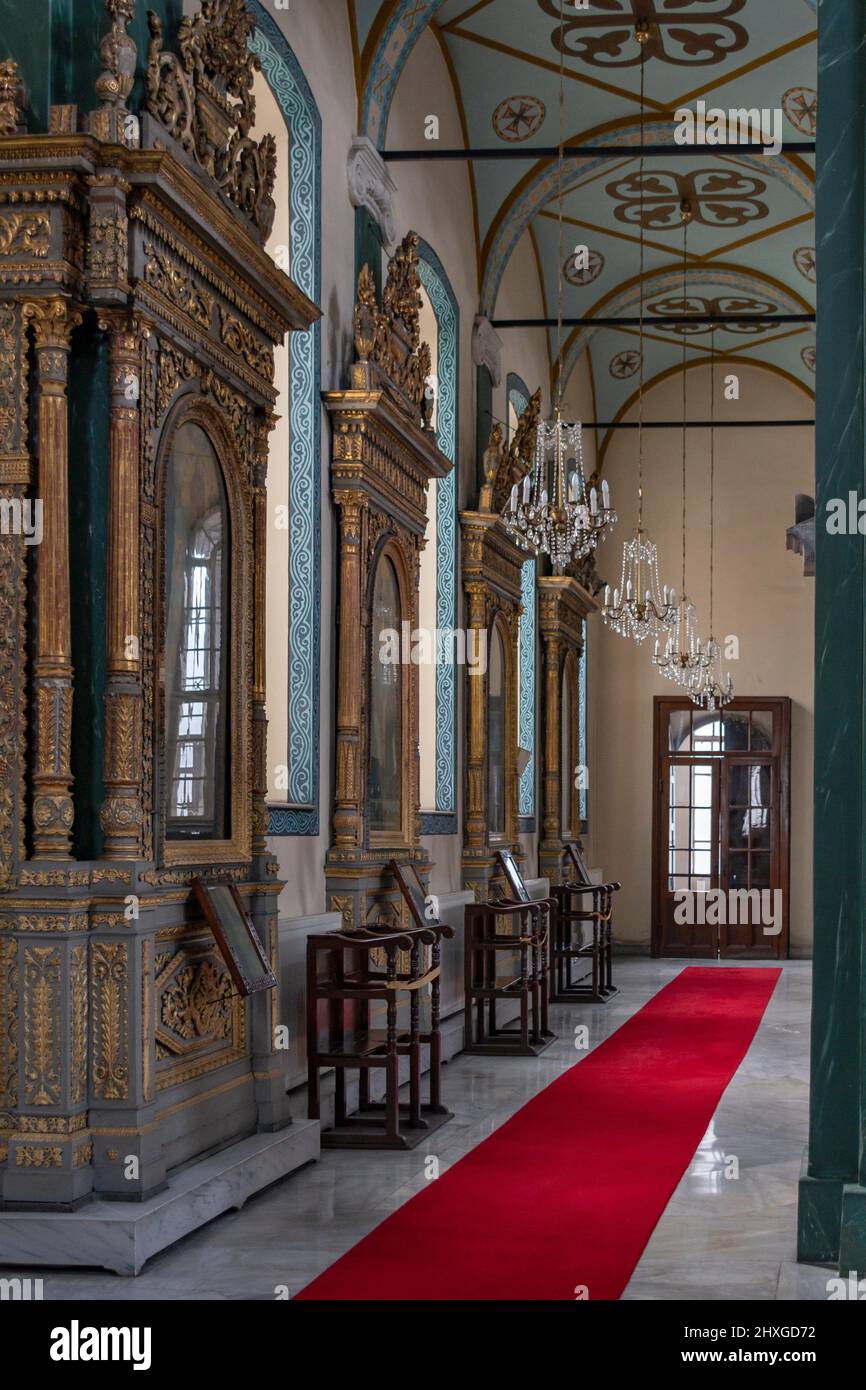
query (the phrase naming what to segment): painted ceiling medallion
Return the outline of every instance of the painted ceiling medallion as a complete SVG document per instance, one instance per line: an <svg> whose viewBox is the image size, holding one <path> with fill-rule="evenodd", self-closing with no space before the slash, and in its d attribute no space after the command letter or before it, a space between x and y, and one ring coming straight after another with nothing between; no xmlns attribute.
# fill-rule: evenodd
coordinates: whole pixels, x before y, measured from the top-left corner
<svg viewBox="0 0 866 1390"><path fill-rule="evenodd" d="M637 350L623 350L615 355L611 360L609 366L610 375L615 379L624 380L630 378L638 371L641 360L641 353Z"/></svg>
<svg viewBox="0 0 866 1390"><path fill-rule="evenodd" d="M808 280L812 282L816 282L816 259L814 247L801 247L794 251L793 256L794 263L799 272Z"/></svg>
<svg viewBox="0 0 866 1390"><path fill-rule="evenodd" d="M654 58L674 66L689 67L714 65L746 47L749 39L747 30L732 18L744 10L747 0L722 0L722 7L709 14L704 0L604 0L605 14L583 14L561 21L559 0L538 0L539 7L558 22L550 38L554 47L597 67L618 68L635 67ZM649 23L649 37L641 46L634 36L635 25L640 19Z"/></svg>
<svg viewBox="0 0 866 1390"><path fill-rule="evenodd" d="M691 205L695 222L716 229L736 228L766 218L769 208L760 198L766 191L766 184L756 177L731 170L704 169L685 173L661 170L631 173L608 184L605 191L619 204L614 210L615 219L629 226L643 225L644 230L678 230L681 226L681 207L686 201Z"/></svg>
<svg viewBox="0 0 866 1390"><path fill-rule="evenodd" d="M581 287L589 284L600 276L604 268L605 258L601 252L589 250L588 254L578 265L578 257L574 254L566 259L563 268L565 279L574 286ZM588 261L588 265L582 265L584 259Z"/></svg>
<svg viewBox="0 0 866 1390"><path fill-rule="evenodd" d="M492 121L495 132L500 139L514 143L521 142L529 138L539 130L544 121L546 113L545 105L541 99L533 96L512 96L501 102L494 111Z"/></svg>
<svg viewBox="0 0 866 1390"><path fill-rule="evenodd" d="M804 135L811 137L815 135L817 127L817 91L812 87L798 86L788 89L783 95L782 104L785 115L797 131Z"/></svg>
<svg viewBox="0 0 866 1390"><path fill-rule="evenodd" d="M801 358L805 366L810 372L815 373L816 369L816 347L813 345L808 345L801 350Z"/></svg>
<svg viewBox="0 0 866 1390"><path fill-rule="evenodd" d="M772 314L778 312L778 306L767 300L759 300L743 295L725 295L715 298L689 294L686 300L681 296L667 296L647 304L648 312L662 316L676 316L691 314L704 317L741 312L745 314ZM763 332L766 326L756 323L732 321L724 325L724 331L745 334L751 334ZM706 334L706 322L694 324L670 325L668 331L680 334Z"/></svg>

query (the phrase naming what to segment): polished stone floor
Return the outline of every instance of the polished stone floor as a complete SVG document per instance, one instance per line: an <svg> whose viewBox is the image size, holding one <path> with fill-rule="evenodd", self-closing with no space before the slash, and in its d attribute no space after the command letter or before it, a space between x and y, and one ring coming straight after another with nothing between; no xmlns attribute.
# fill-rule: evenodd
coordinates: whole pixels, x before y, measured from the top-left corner
<svg viewBox="0 0 866 1390"><path fill-rule="evenodd" d="M632 958L616 962L621 993L607 1006L556 1006L551 1013L559 1041L538 1059L458 1057L445 1070L446 1097L456 1117L425 1145L408 1154L327 1151L319 1161L250 1200L243 1211L225 1215L152 1260L136 1280L99 1272L42 1271L46 1299L272 1299L294 1294L425 1184L425 1159L435 1153L443 1170L484 1139L575 1060L574 1028L586 1022L591 1048L605 1039L683 968L683 963ZM809 963L792 961L786 965L753 1044L720 1103L709 1128L647 1246L623 1297L630 1299L766 1299L817 1296L805 1290L792 1296L798 1174L807 1131Z"/></svg>

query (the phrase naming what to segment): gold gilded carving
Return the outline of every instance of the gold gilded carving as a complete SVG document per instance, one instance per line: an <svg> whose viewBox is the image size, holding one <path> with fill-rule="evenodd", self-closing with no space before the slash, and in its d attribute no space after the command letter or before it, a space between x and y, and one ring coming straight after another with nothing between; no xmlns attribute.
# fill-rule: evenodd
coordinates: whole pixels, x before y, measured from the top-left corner
<svg viewBox="0 0 866 1390"><path fill-rule="evenodd" d="M248 134L255 124L254 72L261 70L258 58L249 51L248 41L255 28L255 19L242 0L204 0L198 14L182 18L177 35L181 58L163 51L162 26L154 12L147 13L150 32L147 69L147 109L215 181L222 194L248 216L265 241L273 224L275 207L272 196L276 170L276 144L270 133L257 143Z"/></svg>
<svg viewBox="0 0 866 1390"><path fill-rule="evenodd" d="M96 95L102 99L102 106L90 115L88 125L90 133L103 141L135 147L138 143L138 122L127 110L126 101L132 90L136 71L137 46L127 32L127 26L134 16L135 0L105 0L105 7L112 21L111 27L101 40L99 52L103 68L95 83Z"/></svg>
<svg viewBox="0 0 866 1390"><path fill-rule="evenodd" d="M55 1146L16 1145L15 1162L17 1167L30 1167L41 1168L62 1166L63 1158L62 1148Z"/></svg>
<svg viewBox="0 0 866 1390"><path fill-rule="evenodd" d="M382 385L414 419L428 425L432 415L432 400L425 390L431 371L431 359L428 345L420 341L421 280L418 268L418 236L411 232L404 238L390 262L380 309L376 303L375 282L368 266L364 266L359 274L357 300L353 317L354 343L358 360L352 370L352 388L370 390Z"/></svg>
<svg viewBox="0 0 866 1390"><path fill-rule="evenodd" d="M153 990L154 982L154 943L152 939L146 939L142 941L141 952L142 990L142 1095L145 1103L153 1098L153 1062L152 1053L154 1038Z"/></svg>
<svg viewBox="0 0 866 1390"><path fill-rule="evenodd" d="M344 928L350 931L354 926L353 898L347 896L337 895L331 894L329 901L329 911L338 913L342 916Z"/></svg>
<svg viewBox="0 0 866 1390"><path fill-rule="evenodd" d="M129 1024L128 1009L128 952L126 944L98 941L92 947L92 982L93 1090L96 1097L114 1102L128 1098L128 1071L127 1040Z"/></svg>
<svg viewBox="0 0 866 1390"><path fill-rule="evenodd" d="M23 950L23 1020L24 1104L29 1105L59 1105L61 1077L57 1024L60 1014L60 987L61 959L59 947L28 945Z"/></svg>
<svg viewBox="0 0 866 1390"><path fill-rule="evenodd" d="M129 190L129 185L105 174L88 178L92 193L87 249L87 275L91 288L116 285L122 287L126 285L128 269L128 223L125 195Z"/></svg>
<svg viewBox="0 0 866 1390"><path fill-rule="evenodd" d="M247 325L221 305L220 310L221 327L220 334L223 344L242 358L253 371L267 379L269 384L273 381L274 363L273 348L270 344L262 343Z"/></svg>
<svg viewBox="0 0 866 1390"><path fill-rule="evenodd" d="M50 244L50 222L49 213L42 211L35 211L0 215L0 256L5 257L21 254L42 258L47 256Z"/></svg>
<svg viewBox="0 0 866 1390"><path fill-rule="evenodd" d="M25 88L19 73L16 61L10 58L0 62L0 137L14 136L24 129Z"/></svg>
<svg viewBox="0 0 866 1390"><path fill-rule="evenodd" d="M214 296L196 284L192 275L178 264L171 256L158 250L150 243L146 243L144 249L147 259L144 276L146 283L156 290L177 307L181 309L203 327L208 328L211 320L214 302Z"/></svg>
<svg viewBox="0 0 866 1390"><path fill-rule="evenodd" d="M181 1055L211 1043L225 1040L231 1035L233 986L230 976L213 955L191 958L181 950L173 960L166 978L162 975L156 984L160 991L158 1040L168 1051Z"/></svg>
<svg viewBox="0 0 866 1390"><path fill-rule="evenodd" d="M87 1165L92 1161L93 1153L93 1142L89 1140L76 1146L73 1152L73 1167L76 1168Z"/></svg>
<svg viewBox="0 0 866 1390"><path fill-rule="evenodd" d="M87 946L81 945L72 947L70 968L71 1012L70 1094L74 1105L86 1101L87 1087L88 986Z"/></svg>
<svg viewBox="0 0 866 1390"><path fill-rule="evenodd" d="M18 1025L19 1021L18 1000L18 942L13 940L0 940L0 1106L13 1106L17 1103L18 1091Z"/></svg>
<svg viewBox="0 0 866 1390"><path fill-rule="evenodd" d="M501 512L507 504L513 485L520 483L533 466L541 406L541 392L540 387L533 395L519 418L515 432L507 447L503 448L503 433L501 424L494 424L488 446L483 455L484 483L479 500L479 512Z"/></svg>
<svg viewBox="0 0 866 1390"><path fill-rule="evenodd" d="M156 393L156 417L158 423L165 414L173 396L183 381L191 379L199 373L200 369L197 363L190 357L169 346L163 345L160 350L158 375Z"/></svg>

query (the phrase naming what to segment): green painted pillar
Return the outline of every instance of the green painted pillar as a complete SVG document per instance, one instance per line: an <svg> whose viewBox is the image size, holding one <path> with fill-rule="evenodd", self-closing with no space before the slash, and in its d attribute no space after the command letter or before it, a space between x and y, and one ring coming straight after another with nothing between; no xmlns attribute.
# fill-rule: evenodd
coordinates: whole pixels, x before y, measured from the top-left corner
<svg viewBox="0 0 866 1390"><path fill-rule="evenodd" d="M484 482L483 455L488 446L494 422L493 407L493 380L487 367L481 365L476 368L476 496Z"/></svg>
<svg viewBox="0 0 866 1390"><path fill-rule="evenodd" d="M818 272L816 488L816 630L814 894L814 985L809 1146L800 1189L797 1257L806 1262L836 1262L844 1273L866 1274L866 1159L863 1140L866 1117L866 1032L861 1023L866 1007L866 953L863 948L866 900L863 791L866 781L864 642L866 595L863 536L828 535L825 523L828 499L866 495L864 456L864 159L866 155L866 80L863 0L821 0L819 15L819 106L816 241Z"/></svg>
<svg viewBox="0 0 866 1390"><path fill-rule="evenodd" d="M372 271L378 294L381 298L382 284L382 268L383 252L382 235L377 222L369 210L359 206L355 211L355 287L361 271L366 263Z"/></svg>

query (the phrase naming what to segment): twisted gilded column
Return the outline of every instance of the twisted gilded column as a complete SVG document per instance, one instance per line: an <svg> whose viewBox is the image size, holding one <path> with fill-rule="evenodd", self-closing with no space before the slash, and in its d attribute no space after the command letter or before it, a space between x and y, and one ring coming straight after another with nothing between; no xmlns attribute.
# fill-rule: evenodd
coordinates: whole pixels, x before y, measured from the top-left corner
<svg viewBox="0 0 866 1390"><path fill-rule="evenodd" d="M32 321L36 353L36 385L39 451L38 495L43 507L43 538L37 552L36 627L33 686L35 711L32 815L32 858L56 860L70 858L73 809L70 758L73 672L71 657L71 620L70 616L67 379L71 331L82 319L62 298L29 302L24 313Z"/></svg>
<svg viewBox="0 0 866 1390"><path fill-rule="evenodd" d="M474 676L467 680L468 720L467 775L465 822L465 849L476 856L484 854L487 844L485 756L487 708L487 677ZM468 600L468 623L476 651L481 650L481 643L487 639L487 602L485 586L480 582L471 582L466 585Z"/></svg>
<svg viewBox="0 0 866 1390"><path fill-rule="evenodd" d="M139 467L140 325L125 312L100 314L100 326L109 334L109 457L108 552L104 775L105 795L99 816L105 838L103 857L130 860L139 857L142 814L140 784L142 763L141 734L142 689L139 590Z"/></svg>

